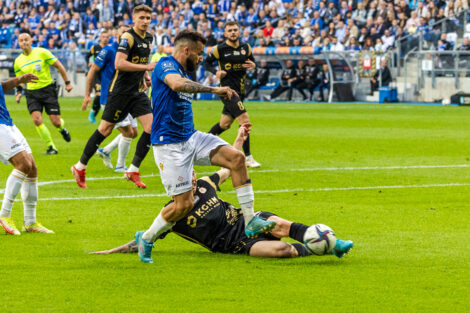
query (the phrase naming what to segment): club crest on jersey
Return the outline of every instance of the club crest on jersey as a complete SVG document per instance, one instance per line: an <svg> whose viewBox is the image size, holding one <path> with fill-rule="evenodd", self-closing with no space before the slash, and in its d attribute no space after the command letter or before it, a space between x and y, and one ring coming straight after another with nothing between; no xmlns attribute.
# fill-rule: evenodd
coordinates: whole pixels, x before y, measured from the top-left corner
<svg viewBox="0 0 470 313"><path fill-rule="evenodd" d="M159 166L161 170L162 172L163 170L163 166L164 168L162 161L161 163L160 161Z"/></svg>
<svg viewBox="0 0 470 313"><path fill-rule="evenodd" d="M180 182L183 181L183 177L179 176L178 179Z"/></svg>
<svg viewBox="0 0 470 313"><path fill-rule="evenodd" d="M205 194L207 191L207 189L203 187L201 187L198 189L201 194Z"/></svg>
<svg viewBox="0 0 470 313"><path fill-rule="evenodd" d="M243 55L247 54L246 53L246 52L243 48L241 51L242 56Z"/></svg>
<svg viewBox="0 0 470 313"><path fill-rule="evenodd" d="M40 72L42 68L41 63L38 63L34 65L35 70L38 72Z"/></svg>

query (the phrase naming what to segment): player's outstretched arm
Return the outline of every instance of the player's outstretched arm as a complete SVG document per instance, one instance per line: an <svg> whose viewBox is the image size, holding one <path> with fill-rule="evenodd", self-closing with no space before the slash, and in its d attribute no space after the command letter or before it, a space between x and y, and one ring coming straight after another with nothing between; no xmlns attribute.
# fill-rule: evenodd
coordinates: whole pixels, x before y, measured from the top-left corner
<svg viewBox="0 0 470 313"><path fill-rule="evenodd" d="M1 82L3 91L6 92L20 85L20 84L31 83L36 83L38 79L39 78L35 75L31 73L28 73L8 80L3 82Z"/></svg>
<svg viewBox="0 0 470 313"><path fill-rule="evenodd" d="M61 62L58 60L57 60L51 65L57 68L59 72L65 83L65 89L68 93L69 92L73 89L73 86L70 81L67 74L65 69Z"/></svg>
<svg viewBox="0 0 470 313"><path fill-rule="evenodd" d="M179 92L192 93L214 93L224 98L230 99L234 96L239 96L235 91L228 87L209 87L180 76L179 74L167 74L164 81L172 90Z"/></svg>
<svg viewBox="0 0 470 313"><path fill-rule="evenodd" d="M88 254L104 254L123 253L136 253L138 250L137 245L135 240L132 240L132 241L128 243L118 247L112 249L100 251L91 252Z"/></svg>
<svg viewBox="0 0 470 313"><path fill-rule="evenodd" d="M85 96L82 103L81 110L85 111L87 107L91 103L91 99L90 94L91 94L92 86L96 73L98 73L99 72L101 68L95 64L92 64L91 68L87 75L86 80L86 87Z"/></svg>

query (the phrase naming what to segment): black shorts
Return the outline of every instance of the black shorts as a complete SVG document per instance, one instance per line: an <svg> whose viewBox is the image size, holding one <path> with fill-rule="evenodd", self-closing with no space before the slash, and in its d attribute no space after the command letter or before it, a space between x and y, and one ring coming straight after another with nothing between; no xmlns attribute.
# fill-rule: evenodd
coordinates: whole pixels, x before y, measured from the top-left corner
<svg viewBox="0 0 470 313"><path fill-rule="evenodd" d="M58 94L57 89L54 83L40 89L32 90L25 90L25 94L27 102L27 106L31 115L34 111L38 111L42 113L44 108L48 115L60 115L60 109L58 101Z"/></svg>
<svg viewBox="0 0 470 313"><path fill-rule="evenodd" d="M101 72L98 72L94 77L93 88L96 94L99 95L100 95L101 91Z"/></svg>
<svg viewBox="0 0 470 313"><path fill-rule="evenodd" d="M129 113L135 118L147 114L152 113L152 110L150 100L145 93L141 92L137 92L129 95L127 94L110 93L108 96L107 101L102 117L102 119L108 122L116 124L126 118Z"/></svg>
<svg viewBox="0 0 470 313"><path fill-rule="evenodd" d="M242 114L246 112L246 110L242 101L243 100L238 97L232 97L230 100L226 99L222 99L222 101L224 105L222 112L222 114L231 116L234 120L235 119Z"/></svg>
<svg viewBox="0 0 470 313"><path fill-rule="evenodd" d="M263 234L256 238L249 238L245 236L238 241L234 244L232 250L228 253L239 254L244 254L249 255L250 250L252 246L256 243L260 241L279 241L280 239L269 234ZM259 216L265 220L272 216L278 216L272 213L263 211L258 211L260 212L256 212L255 216Z"/></svg>

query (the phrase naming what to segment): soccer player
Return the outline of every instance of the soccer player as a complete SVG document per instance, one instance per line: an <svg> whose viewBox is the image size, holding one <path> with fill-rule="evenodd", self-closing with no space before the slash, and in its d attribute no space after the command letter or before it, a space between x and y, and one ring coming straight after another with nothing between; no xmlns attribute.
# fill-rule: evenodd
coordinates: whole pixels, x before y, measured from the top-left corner
<svg viewBox="0 0 470 313"><path fill-rule="evenodd" d="M108 97L108 90L115 71L115 56L118 48L118 44L122 34L131 27L127 25L121 25L118 30L118 41L104 47L96 57L87 76L87 80L85 96L82 105L84 111L91 101L90 95L93 83L96 75L101 75L100 79L102 88L101 97L98 98L104 107ZM105 147L97 150L97 154L102 158L106 167L113 169L110 154L114 149L118 148L118 158L116 166L114 169L117 172L125 172L127 169L125 162L133 138L137 137L137 122L129 113L127 118L115 125L115 126L121 133Z"/></svg>
<svg viewBox="0 0 470 313"><path fill-rule="evenodd" d="M36 219L36 206L38 198L37 168L30 148L26 140L20 131L13 123L6 106L4 92L8 91L16 87L20 84L33 84L38 82L39 77L31 73L28 73L1 83L0 86L0 161L7 165L11 163L14 168L7 180L4 196L0 212L0 225L4 230L6 234L17 235L21 234L16 227L11 215L13 204L20 190L24 208L24 225L21 231L26 232L54 233L40 224Z"/></svg>
<svg viewBox="0 0 470 313"><path fill-rule="evenodd" d="M231 169L232 173L232 180L245 220L245 231L248 237L255 237L262 233L269 232L276 224L272 221L265 221L253 215L254 193L248 174L243 154L229 145L217 136L196 131L194 126L191 102L194 93L206 92L213 93L228 99L236 96L236 92L229 87L208 87L190 80L188 72L194 71L202 60L206 40L201 33L190 31L182 31L174 39L175 48L171 56L161 58L152 74L152 98L154 118L152 126L151 141L153 145L155 161L160 171L162 182L168 194L173 197L174 202L164 208L147 231L136 234L139 247L139 256L142 262L152 263L151 254L153 243L160 235L168 230L191 210L195 201L191 187L193 165L216 165ZM251 125L247 123L241 126L248 132Z"/></svg>
<svg viewBox="0 0 470 313"><path fill-rule="evenodd" d="M79 187L87 188L85 180L85 172L89 159L93 156L104 139L110 135L115 125L125 119L129 114L138 119L143 128L143 132L138 142L135 154L130 167L124 174L125 178L133 182L137 187L146 188L145 184L140 180L139 167L150 148L150 133L152 125L152 111L149 99L144 92L139 91L144 87L144 80L145 72L153 70L155 63L148 63L151 50L152 37L147 31L150 24L151 8L143 4L134 7L132 15L134 26L122 35L115 59L115 72L109 90L107 101L99 127L93 134L88 141L79 162L72 166L71 170Z"/></svg>
<svg viewBox="0 0 470 313"><path fill-rule="evenodd" d="M95 91L95 97L93 103L92 109L90 111L88 119L91 123L96 124L96 117L100 109L101 105L100 101L101 89L101 75L94 75L93 87ZM108 45L109 38L109 34L105 29L100 35L100 40L99 38L100 43L92 46L87 54L86 59L89 65L91 72L93 64L89 61L92 56L95 61L101 50Z"/></svg>
<svg viewBox="0 0 470 313"><path fill-rule="evenodd" d="M224 105L220 121L215 124L209 132L217 136L229 129L235 119L242 125L250 122L248 114L243 104L245 96L246 78L246 70L256 68L251 48L248 44L239 42L240 34L240 28L238 23L234 21L228 21L224 27L224 35L226 40L214 47L211 53L206 59L204 63L205 68L216 76L220 82L220 86L228 86L237 92L238 96L227 99L221 99ZM246 158L246 163L248 167L258 168L262 165L255 161L250 151L250 139L249 135L243 146ZM219 71L212 65L217 60Z"/></svg>
<svg viewBox="0 0 470 313"><path fill-rule="evenodd" d="M65 83L65 91L70 92L73 87L61 62L48 50L40 47L32 48L32 40L30 35L26 33L21 33L18 39L19 45L23 52L14 60L14 67L15 75L19 76L29 72L40 78L36 84L28 84L25 92L28 109L38 132L41 138L46 142L48 149L45 154L50 155L57 154L58 150L53 141L50 133L47 127L43 124L42 113L44 108L52 123L58 130L61 134L65 141L70 142L72 137L64 126L64 120L61 119L56 86L51 77L49 65L56 67ZM17 86L17 92L16 101L19 102L21 97L22 86Z"/></svg>
<svg viewBox="0 0 470 313"><path fill-rule="evenodd" d="M245 254L258 257L289 258L313 255L304 244L304 235L309 226L301 223L294 223L269 212L257 212L257 215L264 219L277 222L275 228L268 234L263 234L257 238L248 238L244 233L244 218L239 209L219 198L216 191L230 175L230 170L222 169L208 177L203 177L197 180L193 171L192 192L196 200L191 211L164 233L160 234L159 239L163 239L168 233L172 232L192 242L199 244L213 252L236 254ZM104 251L92 252L94 254L101 254L138 252L137 240L135 240L116 248ZM340 258L350 251L353 246L353 242L337 239L336 244L331 253ZM246 136L245 130L242 126L233 147L240 149ZM290 244L279 240L289 237L301 243ZM166 205L171 205L173 200Z"/></svg>

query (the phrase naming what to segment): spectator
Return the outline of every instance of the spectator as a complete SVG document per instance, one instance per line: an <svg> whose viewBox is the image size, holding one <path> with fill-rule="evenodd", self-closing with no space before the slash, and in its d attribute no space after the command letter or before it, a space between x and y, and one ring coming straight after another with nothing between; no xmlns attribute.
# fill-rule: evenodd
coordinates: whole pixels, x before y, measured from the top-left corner
<svg viewBox="0 0 470 313"><path fill-rule="evenodd" d="M303 60L298 60L297 64L297 68L295 70L295 78L296 79L291 82L291 87L296 89L300 92L302 96L304 101L308 98L304 91L304 89L306 78L307 73L306 72L305 65L305 61ZM289 96L289 100L291 100L291 96Z"/></svg>
<svg viewBox="0 0 470 313"><path fill-rule="evenodd" d="M322 69L323 69L320 74L319 92L320 96L320 101L325 101L323 90L323 89L327 89L327 94L329 94L330 86L330 75L328 66L325 62L325 64L323 64Z"/></svg>
<svg viewBox="0 0 470 313"><path fill-rule="evenodd" d="M243 36L241 38L241 42L249 44L251 47L255 46L255 40L254 36L251 35L250 32L248 28L244 28L246 29L243 32Z"/></svg>
<svg viewBox="0 0 470 313"><path fill-rule="evenodd" d="M295 69L291 60L286 60L286 68L282 71L281 78L281 83L273 92L270 96L264 96L265 100L269 101L274 99L279 96L286 91L288 91L288 100L291 100L292 96L292 92L291 83L296 80L296 76L295 78L296 73Z"/></svg>
<svg viewBox="0 0 470 313"><path fill-rule="evenodd" d="M259 87L264 86L268 83L270 74L270 71L267 65L268 65L267 61L263 58L260 63L260 66L255 68L253 77L249 87L247 90L245 97L248 98L248 96L251 92L256 91L255 97L257 97L257 91Z"/></svg>

